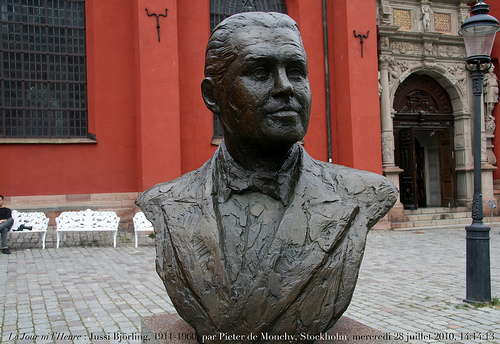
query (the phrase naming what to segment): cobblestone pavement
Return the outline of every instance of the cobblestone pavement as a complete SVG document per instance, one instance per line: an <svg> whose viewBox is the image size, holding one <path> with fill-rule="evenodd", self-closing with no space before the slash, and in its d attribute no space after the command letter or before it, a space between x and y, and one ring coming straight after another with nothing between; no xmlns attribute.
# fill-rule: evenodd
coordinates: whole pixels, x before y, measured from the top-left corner
<svg viewBox="0 0 500 344"><path fill-rule="evenodd" d="M440 229L438 230L404 231L374 231L370 232L356 290L350 306L345 314L355 320L385 332L401 336L405 340L411 343L500 343L500 307L485 307L477 308L463 302L466 295L465 258L466 254L465 229ZM492 297L500 297L500 237L498 228L492 228L490 235L491 278Z"/></svg>
<svg viewBox="0 0 500 344"><path fill-rule="evenodd" d="M47 249L43 250L35 243L16 243L10 255L0 255L0 343L140 343L140 324L143 316L175 311L154 269L154 248L149 238L142 238L142 244L136 249L130 236L122 236L116 249L108 242L101 243L100 238L76 238L64 243L60 249L54 248L53 241L47 240ZM418 231L374 231L370 233L355 295L346 315L362 323L394 336L399 335L410 343L500 343L500 308L490 307L476 308L461 302L465 295L465 232L462 228ZM492 296L500 296L500 235L498 227L491 232Z"/></svg>

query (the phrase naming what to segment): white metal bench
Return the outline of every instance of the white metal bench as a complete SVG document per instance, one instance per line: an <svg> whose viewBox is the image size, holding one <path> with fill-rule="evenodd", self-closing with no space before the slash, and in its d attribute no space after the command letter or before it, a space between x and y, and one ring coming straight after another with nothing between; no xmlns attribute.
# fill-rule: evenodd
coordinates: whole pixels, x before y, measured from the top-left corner
<svg viewBox="0 0 500 344"><path fill-rule="evenodd" d="M42 243L42 248L45 249L46 236L47 232L48 224L49 220L43 212L20 212L16 210L12 210L13 225L11 229L10 233L15 234L24 234L29 233L33 234L35 233L39 235L39 238ZM18 230L22 224L33 228L30 230L24 229L21 231Z"/></svg>
<svg viewBox="0 0 500 344"><path fill-rule="evenodd" d="M61 233L66 232L77 232L100 231L104 231L113 232L114 236L113 237L114 247L116 247L116 240L118 231L118 227L120 219L114 211L93 211L89 209L83 211L70 211L62 212L56 219L56 225L57 247L58 249L61 237Z"/></svg>
<svg viewBox="0 0 500 344"><path fill-rule="evenodd" d="M139 212L134 215L133 220L135 236L135 248L139 247L138 246L139 236L139 232L153 232L154 228L152 224L145 216L143 212Z"/></svg>

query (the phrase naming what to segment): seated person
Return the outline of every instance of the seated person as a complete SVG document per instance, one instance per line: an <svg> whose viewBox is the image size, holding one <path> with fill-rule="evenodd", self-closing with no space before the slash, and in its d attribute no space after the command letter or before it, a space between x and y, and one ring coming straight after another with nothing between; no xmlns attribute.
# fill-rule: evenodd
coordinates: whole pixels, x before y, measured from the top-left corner
<svg viewBox="0 0 500 344"><path fill-rule="evenodd" d="M3 206L4 200L4 196L0 194L0 230L1 236L2 254L9 254L11 253L8 248L8 244L7 235L8 231L11 229L14 222L12 215L11 209Z"/></svg>

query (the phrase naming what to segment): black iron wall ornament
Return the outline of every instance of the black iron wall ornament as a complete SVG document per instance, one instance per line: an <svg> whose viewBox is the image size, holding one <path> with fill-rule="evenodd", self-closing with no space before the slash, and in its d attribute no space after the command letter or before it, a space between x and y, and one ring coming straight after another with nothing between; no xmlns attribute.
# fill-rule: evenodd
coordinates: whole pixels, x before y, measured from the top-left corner
<svg viewBox="0 0 500 344"><path fill-rule="evenodd" d="M165 14L161 14L151 13L151 15L146 7L145 11L146 10L148 16L154 16L156 17L157 27L156 25L158 36L158 40L160 43L160 30L159 17L167 17L167 13L168 9L165 9Z"/></svg>
<svg viewBox="0 0 500 344"><path fill-rule="evenodd" d="M368 30L366 35L358 34L356 34L356 30L354 30L354 35L357 39L358 37L360 38L361 50L361 57L363 57L363 38L368 38L369 34L369 32Z"/></svg>

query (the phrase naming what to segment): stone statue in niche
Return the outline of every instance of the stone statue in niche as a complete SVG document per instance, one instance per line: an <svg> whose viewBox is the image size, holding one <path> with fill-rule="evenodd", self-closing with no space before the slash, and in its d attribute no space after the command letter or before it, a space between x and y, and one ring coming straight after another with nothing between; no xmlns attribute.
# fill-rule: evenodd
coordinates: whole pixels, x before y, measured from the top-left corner
<svg viewBox="0 0 500 344"><path fill-rule="evenodd" d="M495 120L495 116L493 115L493 111L498 102L499 94L498 80L494 71L494 66L491 66L489 71L485 74L483 86L484 92L484 115L485 119L486 141L486 157L489 164L496 165L497 161L496 157L493 151L493 140L495 136L494 134L496 127Z"/></svg>
<svg viewBox="0 0 500 344"><path fill-rule="evenodd" d="M205 77L202 83L202 95L207 107L220 117L224 139L212 158L200 168L172 181L157 185L143 193L136 202L156 228L157 270L179 315L206 340L219 332L241 337L231 343L267 343L265 336L322 333L332 327L349 305L354 289L369 229L390 210L397 197L396 187L380 175L315 160L309 156L298 142L306 135L311 107L311 92L308 77L307 59L297 24L288 16L276 13L250 12L231 16L218 25L210 37L206 51ZM299 338L295 343L311 343L310 339Z"/></svg>
<svg viewBox="0 0 500 344"><path fill-rule="evenodd" d="M421 10L422 30L423 32L427 32L431 31L431 17L433 13L427 0L422 3Z"/></svg>
<svg viewBox="0 0 500 344"><path fill-rule="evenodd" d="M486 130L488 134L493 134L495 129L495 118L493 115L493 111L495 107L498 102L499 96L499 91L498 80L494 72L494 67L492 66L488 72L489 73L485 73L484 82L483 84L484 92L485 114Z"/></svg>

